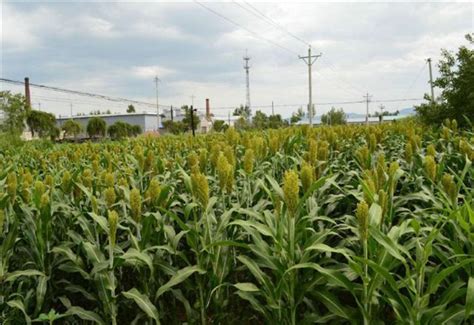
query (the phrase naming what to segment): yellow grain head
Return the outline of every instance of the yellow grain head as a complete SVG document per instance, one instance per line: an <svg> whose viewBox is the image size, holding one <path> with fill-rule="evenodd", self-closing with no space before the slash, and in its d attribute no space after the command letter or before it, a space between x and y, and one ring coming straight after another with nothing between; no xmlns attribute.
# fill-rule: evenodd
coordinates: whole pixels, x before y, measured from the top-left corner
<svg viewBox="0 0 474 325"><path fill-rule="evenodd" d="M26 171L23 175L23 180L24 184L28 184L26 185L31 186L33 183L33 178L32 174L28 171Z"/></svg>
<svg viewBox="0 0 474 325"><path fill-rule="evenodd" d="M70 193L72 186L72 178L70 172L66 170L63 174L61 181L61 187L64 193L68 194L69 193Z"/></svg>
<svg viewBox="0 0 474 325"><path fill-rule="evenodd" d="M46 187L45 187L44 183L38 180L38 181L35 182L34 187L34 192L37 197L41 197L45 192L46 191Z"/></svg>
<svg viewBox="0 0 474 325"><path fill-rule="evenodd" d="M157 200L160 194L161 190L161 188L158 179L154 178L150 181L150 183L145 195L147 199L150 203L153 206Z"/></svg>
<svg viewBox="0 0 474 325"><path fill-rule="evenodd" d="M115 183L115 179L114 174L110 172L106 172L104 176L104 185L107 187L113 187Z"/></svg>
<svg viewBox="0 0 474 325"><path fill-rule="evenodd" d="M205 175L199 172L191 174L192 193L195 198L201 205L204 209L207 207L209 199L209 187L207 179Z"/></svg>
<svg viewBox="0 0 474 325"><path fill-rule="evenodd" d="M109 233L110 246L115 247L116 241L116 235L119 222L119 217L117 212L113 210L109 210L108 213Z"/></svg>
<svg viewBox="0 0 474 325"><path fill-rule="evenodd" d="M386 179L386 173L385 175L386 169L385 158L383 154L379 154L377 158L376 172L377 178L377 187L378 189L382 189L385 183Z"/></svg>
<svg viewBox="0 0 474 325"><path fill-rule="evenodd" d="M145 161L144 165L145 171L153 171L155 166L155 158L152 150L148 150Z"/></svg>
<svg viewBox="0 0 474 325"><path fill-rule="evenodd" d="M290 216L294 217L296 213L298 207L299 199L299 186L298 182L299 182L298 176L296 172L292 170L285 172L284 177L283 183L284 201Z"/></svg>
<svg viewBox="0 0 474 325"><path fill-rule="evenodd" d="M200 171L203 172L206 170L208 157L208 153L206 149L200 149L199 152L199 161Z"/></svg>
<svg viewBox="0 0 474 325"><path fill-rule="evenodd" d="M304 163L301 169L301 179L303 190L306 193L313 183L314 181L314 170L313 168L310 164Z"/></svg>
<svg viewBox="0 0 474 325"><path fill-rule="evenodd" d="M434 182L436 179L437 169L437 165L433 156L426 156L425 159L424 164L424 168L427 175L429 179L430 179Z"/></svg>
<svg viewBox="0 0 474 325"><path fill-rule="evenodd" d="M18 187L17 181L17 177L15 172L10 172L7 176L7 181L6 179L7 186L6 184L7 191L12 201L14 201L16 197L17 185Z"/></svg>
<svg viewBox="0 0 474 325"><path fill-rule="evenodd" d="M41 195L40 204L40 209L43 210L47 208L50 202L50 201L48 193L44 193Z"/></svg>
<svg viewBox="0 0 474 325"><path fill-rule="evenodd" d="M52 176L48 174L49 175L46 175L44 182L46 186L50 189L54 187L54 180Z"/></svg>
<svg viewBox="0 0 474 325"><path fill-rule="evenodd" d="M445 173L442 178L442 185L445 192L452 202L455 203L457 202L457 187L454 180L453 176L449 174Z"/></svg>
<svg viewBox="0 0 474 325"><path fill-rule="evenodd" d="M366 169L370 167L370 164L369 159L370 155L369 148L365 145L356 150L355 155L355 156L362 168Z"/></svg>
<svg viewBox="0 0 474 325"><path fill-rule="evenodd" d="M426 149L426 155L427 155L431 156L436 157L436 150L434 145L433 144L429 144Z"/></svg>
<svg viewBox="0 0 474 325"><path fill-rule="evenodd" d="M81 180L82 178L82 183L85 187L90 188L92 187L93 180L92 171L89 169L85 169L82 174Z"/></svg>
<svg viewBox="0 0 474 325"><path fill-rule="evenodd" d="M306 159L310 164L315 165L317 161L318 153L318 146L316 140L312 139L310 139L308 143L308 151L306 157Z"/></svg>
<svg viewBox="0 0 474 325"><path fill-rule="evenodd" d="M96 214L99 214L98 203L96 197L93 195L91 198L91 204L92 212Z"/></svg>
<svg viewBox="0 0 474 325"><path fill-rule="evenodd" d="M323 161L327 161L329 156L329 143L326 141L321 141L318 147L318 154L317 156L318 160Z"/></svg>
<svg viewBox="0 0 474 325"><path fill-rule="evenodd" d="M363 200L357 204L356 213L355 212L359 227L359 233L361 241L367 241L368 237L369 212L369 208L367 203Z"/></svg>
<svg viewBox="0 0 474 325"><path fill-rule="evenodd" d="M450 139L450 131L448 127L444 126L442 129L442 138L447 141L451 140Z"/></svg>
<svg viewBox="0 0 474 325"><path fill-rule="evenodd" d="M199 158L196 152L193 151L189 153L187 158L188 162L189 170L190 168L191 173L196 172L197 172L200 170L199 165Z"/></svg>
<svg viewBox="0 0 474 325"><path fill-rule="evenodd" d="M243 159L243 165L244 169L247 174L251 174L253 170L255 157L254 152L252 149L247 149L245 152Z"/></svg>
<svg viewBox="0 0 474 325"><path fill-rule="evenodd" d="M93 159L95 160L92 160L92 169L96 175L97 174L98 174L100 167L99 161L97 159Z"/></svg>
<svg viewBox="0 0 474 325"><path fill-rule="evenodd" d="M133 188L130 193L130 205L132 217L136 222L140 222L141 218L141 214L142 202L140 191L136 188Z"/></svg>
<svg viewBox="0 0 474 325"><path fill-rule="evenodd" d="M110 208L116 201L116 196L115 189L112 187L108 187L104 192L104 197L107 207Z"/></svg>
<svg viewBox="0 0 474 325"><path fill-rule="evenodd" d="M369 137L369 148L371 153L375 152L377 146L377 142L376 135L373 133L371 133Z"/></svg>

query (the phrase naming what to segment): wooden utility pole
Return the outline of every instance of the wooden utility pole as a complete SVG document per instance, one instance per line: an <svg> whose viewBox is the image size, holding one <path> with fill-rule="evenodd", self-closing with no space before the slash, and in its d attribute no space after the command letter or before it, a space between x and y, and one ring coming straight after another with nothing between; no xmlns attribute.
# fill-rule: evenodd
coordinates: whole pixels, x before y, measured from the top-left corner
<svg viewBox="0 0 474 325"><path fill-rule="evenodd" d="M427 60L429 67L429 75L430 81L431 95L431 99L432 105L435 101L434 92L433 78L432 75L432 71L431 58L428 58Z"/></svg>

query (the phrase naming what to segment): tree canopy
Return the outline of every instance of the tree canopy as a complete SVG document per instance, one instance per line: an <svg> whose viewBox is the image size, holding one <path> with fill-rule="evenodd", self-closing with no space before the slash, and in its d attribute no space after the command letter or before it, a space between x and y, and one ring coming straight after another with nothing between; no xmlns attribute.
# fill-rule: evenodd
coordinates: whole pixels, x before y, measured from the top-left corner
<svg viewBox="0 0 474 325"><path fill-rule="evenodd" d="M109 136L113 139L121 139L126 137L130 137L139 135L142 131L140 126L138 125L132 125L128 123L122 121L118 121L113 124L109 126L107 132Z"/></svg>
<svg viewBox="0 0 474 325"><path fill-rule="evenodd" d="M429 96L425 93L425 99L429 100L429 103L424 103L415 108L418 115L424 123L431 124L439 124L446 119L456 119L459 125L466 125L474 121L474 49L471 48L474 43L474 34L468 34L465 39L470 43L471 47L461 46L458 50L456 54L443 49L441 53L442 57L438 64L440 76L433 82L433 86L441 88L441 95L433 103Z"/></svg>
<svg viewBox="0 0 474 325"><path fill-rule="evenodd" d="M62 129L65 133L65 136L72 136L77 137L77 135L81 133L82 129L81 124L78 123L78 122L71 119L66 121L63 126Z"/></svg>
<svg viewBox="0 0 474 325"><path fill-rule="evenodd" d="M106 130L106 123L102 118L98 117L92 117L88 122L86 130L89 137L96 137L105 136Z"/></svg>
<svg viewBox="0 0 474 325"><path fill-rule="evenodd" d="M37 134L40 138L51 137L56 138L57 133L56 126L56 120L54 115L50 113L34 110L29 110L26 118L26 122L30 130L33 137Z"/></svg>
<svg viewBox="0 0 474 325"><path fill-rule="evenodd" d="M0 125L0 129L4 132L14 135L20 135L23 131L25 127L25 119L29 111L29 107L27 105L25 97L21 94L12 94L8 91L2 91L0 94L0 109L3 113L4 121L3 119L3 124Z"/></svg>
<svg viewBox="0 0 474 325"><path fill-rule="evenodd" d="M335 125L346 124L347 122L347 117L345 113L342 108L337 109L333 106L330 111L322 115L321 120L323 124Z"/></svg>

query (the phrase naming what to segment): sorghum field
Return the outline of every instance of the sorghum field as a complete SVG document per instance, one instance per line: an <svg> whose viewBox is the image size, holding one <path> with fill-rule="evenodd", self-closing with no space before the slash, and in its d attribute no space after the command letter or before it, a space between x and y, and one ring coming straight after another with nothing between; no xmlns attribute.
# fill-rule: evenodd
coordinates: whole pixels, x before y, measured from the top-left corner
<svg viewBox="0 0 474 325"><path fill-rule="evenodd" d="M348 126L308 128L287 128L269 131L240 133L234 130L195 137L185 136L142 137L118 142L71 144L28 143L16 149L0 149L0 324L20 324L35 322L77 324L182 324L305 324L309 323L354 324L472 324L474 320L474 188L474 135L472 131L462 131L449 122L437 129L423 127L411 121L373 126Z"/></svg>

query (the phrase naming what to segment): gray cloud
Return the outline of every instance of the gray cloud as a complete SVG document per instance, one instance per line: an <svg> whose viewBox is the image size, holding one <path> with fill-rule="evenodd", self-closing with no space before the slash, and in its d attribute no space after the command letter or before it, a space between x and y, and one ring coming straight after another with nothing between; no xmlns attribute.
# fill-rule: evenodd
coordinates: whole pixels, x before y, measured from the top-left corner
<svg viewBox="0 0 474 325"><path fill-rule="evenodd" d="M193 3L90 3L84 2L20 3L6 2L2 8L2 77L20 79L29 75L33 82L154 102L154 86L152 80L155 69L162 79L160 86L161 102L177 106L189 103L191 94L196 94L196 102L201 105L208 96L214 106L237 106L245 101L245 81L242 58L247 48L251 57L251 89L252 103L256 105L285 104L303 104L307 102L307 74L305 65L295 55L254 37ZM377 98L421 97L428 89L425 70L412 89L408 89L421 69L427 57L439 58L440 48L456 49L463 42L463 35L473 31L473 3L428 3L254 3L255 7L292 32L311 42L315 50L323 52L323 56L315 63L314 92L316 102L360 99L365 91L371 92ZM251 30L298 53L305 54L306 47L285 33L260 19L233 3L205 3L210 7ZM48 102L46 98L57 98L65 95L36 92L43 107L57 114L69 112L66 103ZM107 103L83 104L87 99L71 98L78 111L88 112L96 105L122 110L119 104ZM293 105L288 107L278 107L276 111L288 117L298 106ZM351 111L364 111L364 106L355 104L344 109ZM390 110L417 103L388 104ZM317 111L324 111L331 107L320 106ZM11 87L5 84L1 88Z"/></svg>

